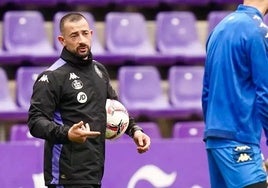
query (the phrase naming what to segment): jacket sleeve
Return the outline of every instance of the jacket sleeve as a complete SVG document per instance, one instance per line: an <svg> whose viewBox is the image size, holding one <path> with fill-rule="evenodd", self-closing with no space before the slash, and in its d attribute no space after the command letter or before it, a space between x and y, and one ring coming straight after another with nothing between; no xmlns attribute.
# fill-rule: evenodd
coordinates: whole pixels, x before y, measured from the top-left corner
<svg viewBox="0 0 268 188"><path fill-rule="evenodd" d="M268 30L264 31L266 32L261 33L250 40L248 42L248 48L249 56L252 67L251 66L252 71L253 81L256 87L256 99L257 113L260 120L263 126L264 131L267 139L268 141L268 73L267 75L268 69L268 38L266 37L268 34Z"/></svg>
<svg viewBox="0 0 268 188"><path fill-rule="evenodd" d="M58 91L54 90L54 85L57 79L53 79L53 75L49 72L45 72L40 74L35 83L33 87L33 92L30 106L28 114L28 124L30 132L33 136L39 138L44 139L52 143L65 143L69 142L68 137L68 133L69 127L57 124L54 120L54 116L59 98Z"/></svg>
<svg viewBox="0 0 268 188"><path fill-rule="evenodd" d="M202 96L201 101L202 99L202 108L204 121L206 122L206 118L207 106L209 91L209 80L207 72L208 70L208 66L205 62L205 64L204 67L205 65L203 80ZM209 38L208 38L206 46L206 50L208 45L209 39Z"/></svg>
<svg viewBox="0 0 268 188"><path fill-rule="evenodd" d="M107 98L118 100L119 100L118 96L116 92L113 88L110 82L110 79L109 74L106 68L101 64L95 61L95 62L100 70L101 70L104 75L105 81L106 79L108 89ZM143 131L141 127L137 125L134 118L130 116L129 117L129 124L127 129L125 133L131 137L133 137L135 131L139 130Z"/></svg>

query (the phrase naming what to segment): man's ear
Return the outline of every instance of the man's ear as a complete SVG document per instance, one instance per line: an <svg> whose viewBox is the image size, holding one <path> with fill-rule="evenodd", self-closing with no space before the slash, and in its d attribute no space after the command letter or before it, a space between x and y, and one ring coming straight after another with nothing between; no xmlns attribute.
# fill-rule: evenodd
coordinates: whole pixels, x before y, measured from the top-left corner
<svg viewBox="0 0 268 188"><path fill-rule="evenodd" d="M64 37L60 35L59 37L58 35L58 40L64 47Z"/></svg>

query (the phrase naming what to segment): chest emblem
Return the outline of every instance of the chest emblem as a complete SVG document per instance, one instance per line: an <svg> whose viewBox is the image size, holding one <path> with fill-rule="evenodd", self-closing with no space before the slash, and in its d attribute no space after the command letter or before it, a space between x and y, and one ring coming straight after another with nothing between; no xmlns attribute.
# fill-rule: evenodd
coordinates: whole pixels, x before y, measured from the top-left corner
<svg viewBox="0 0 268 188"><path fill-rule="evenodd" d="M79 103L83 103L87 102L87 95L83 92L79 92L77 95L77 100Z"/></svg>
<svg viewBox="0 0 268 188"><path fill-rule="evenodd" d="M83 84L81 80L74 80L72 83L72 87L77 90L80 89L84 88L83 87Z"/></svg>
<svg viewBox="0 0 268 188"><path fill-rule="evenodd" d="M79 78L79 76L78 76L74 73L70 73L69 81L70 80L74 80Z"/></svg>

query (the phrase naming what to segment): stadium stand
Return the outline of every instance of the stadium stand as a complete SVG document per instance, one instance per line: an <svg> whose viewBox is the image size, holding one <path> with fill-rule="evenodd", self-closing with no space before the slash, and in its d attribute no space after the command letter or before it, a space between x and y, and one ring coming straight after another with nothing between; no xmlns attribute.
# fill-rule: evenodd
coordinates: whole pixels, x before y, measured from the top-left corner
<svg viewBox="0 0 268 188"><path fill-rule="evenodd" d="M205 49L198 37L197 33L196 24L196 20L195 16L192 12L186 11L170 11L168 12L158 12L156 20L156 45L159 50L162 54L168 54L174 56L174 57L178 63L191 64L204 64L205 56Z"/></svg>
<svg viewBox="0 0 268 188"><path fill-rule="evenodd" d="M117 12L111 12L106 15L105 24L105 43L107 49L110 53L120 55L122 59L117 61L123 61L122 64L124 64L127 62L133 62L135 59L135 55L144 54L153 54L154 50L152 44L150 43L146 26L146 21L144 17L141 13Z"/></svg>
<svg viewBox="0 0 268 188"><path fill-rule="evenodd" d="M243 0L209 0L213 3L220 4L220 5L225 4L238 4L243 2Z"/></svg>
<svg viewBox="0 0 268 188"><path fill-rule="evenodd" d="M1 85L0 100L0 112L7 111L15 111L17 110L17 106L14 100L13 99L9 89L8 82L9 81L6 73L4 69L0 67L0 75Z"/></svg>
<svg viewBox="0 0 268 188"><path fill-rule="evenodd" d="M142 12L142 4L138 5L133 4L132 9L123 9L126 5L121 6L120 9L116 9L115 6L110 6L119 4L121 2L114 0L105 0L96 2L96 7L98 3L103 4L102 9L98 8L94 9L94 1L82 3L77 1L72 3L68 0L51 0L61 4L58 6L54 6L55 9L50 12L46 12L47 9L42 10L37 12L41 13L41 18L34 18L34 27L26 24L31 24L32 22L20 17L16 22L19 23L19 29L13 29L14 24L12 24L11 32L4 31L9 28L5 21L6 15L11 14L7 12L27 12L24 10L31 10L28 12L35 12L34 8L27 3L23 5L22 1L16 0L3 0L0 4L7 9L2 9L2 24L1 31L3 35L1 40L3 49L0 52L0 63L7 71L9 77L16 77L12 71L18 67L31 64L35 66L51 64L58 55L60 51L59 50L51 56L43 53L43 49L41 54L31 54L36 50L42 48L38 47L30 47L29 53L27 52L16 52L15 55L12 51L26 41L27 46L30 42L43 43L41 39L45 39L47 43L51 42L49 49L55 50L54 42L57 40L49 41L48 36L42 37L40 36L48 33L53 35L54 26L58 28L57 23L52 23L56 20L57 12L65 13L69 11L73 11L81 8L81 12L88 14L91 14L92 25L97 27L93 27L94 33L99 33L100 30L103 35L103 38L94 37L93 48L94 58L107 65L109 70L114 71L112 74L115 84L120 86L119 82L117 83L117 79L118 71L121 66L127 65L131 62L133 65L142 66L152 65L159 69L162 77L160 82L167 84L168 89L170 84L165 80L168 76L168 72L165 72L170 66L182 63L185 64L195 64L194 58L189 58L186 56L182 58L178 53L170 55L171 50L169 49L164 52L166 53L161 52L161 48L158 42L158 38L165 36L173 36L164 40L167 40L167 44L176 45L176 39L180 39L183 43L183 47L187 44L186 40L194 38L201 33L200 27L196 28L195 26L202 24L202 29L204 29L204 23L209 21L207 16L207 20L201 20L198 11L184 11L185 8L181 0L176 2L178 6L173 6L172 0L168 1L162 0L157 1L158 7L155 11L152 11ZM136 21L139 29L134 38L131 37L130 31L135 29L131 29L121 28L122 33L114 39L123 39L124 34L128 39L132 39L130 42L131 45L140 39L138 36L143 35L151 51L148 53L143 49L139 52L135 50L127 50L130 52L127 58L117 53L117 49L111 52L108 46L108 22L107 24L108 16L113 13L118 14L124 13L124 15L137 13L141 15L139 19L143 21ZM163 20L159 22L163 25L164 30L158 29L158 16L166 12L170 14L165 26ZM207 8L199 11L208 11L207 13L213 12L212 11L217 1L208 1L210 2L202 1L201 3L207 4ZM176 16L176 12L191 14L190 21L185 21L181 18ZM199 6L200 2L187 1L186 3L190 6ZM9 47L12 44L7 41L6 37L11 36L11 42L15 42L15 46ZM109 33L116 33L115 31L114 24L112 24ZM240 2L235 0L233 1L227 1L232 5ZM30 32L30 37L39 36L34 39L26 39L26 38ZM45 26L47 31L44 31L44 28L40 29L36 29L40 25ZM152 20L148 20L148 17L152 18L152 12L156 18ZM24 27L32 29L27 32L23 31ZM121 44L127 41L126 38L123 42L117 41L116 44ZM171 110L170 113L174 115L177 111ZM119 21L116 23L128 23L123 19L125 21ZM42 3L36 2L37 5L42 7ZM161 6L168 3L171 7ZM195 52L191 46L190 53ZM27 50L27 47L23 47L22 51ZM189 24L184 27L181 26L185 23ZM188 32L188 26L190 32L194 31L195 34ZM43 22L38 25L39 19ZM34 2L31 4L35 4L35 0L28 0ZM162 70L162 65L167 66ZM180 31L176 33L172 29ZM179 33L183 35L175 37ZM20 4L18 7L14 6L16 4ZM49 20L53 17L55 16L55 19ZM171 29L166 29L169 25ZM144 29L146 34L142 34ZM135 0L129 0L129 2L134 1ZM144 8L148 8L145 4ZM223 5L221 9L225 9ZM48 13L52 16L47 16ZM43 15L45 15L46 21L43 16ZM53 36L54 40L57 37ZM203 60L198 63L203 63ZM32 33L36 31L39 33ZM148 39L154 39L151 41ZM166 115L168 113L162 113Z"/></svg>
<svg viewBox="0 0 268 188"><path fill-rule="evenodd" d="M43 0L0 0L0 32L1 36L0 63L0 76L2 87L0 94L0 142L0 160L2 165L0 171L1 188L22 187L32 188L43 187L42 163L43 157L43 143L38 141L31 142L27 141L37 138L28 138L29 132L26 124L30 91L38 71L22 77L22 84L18 75L21 69L47 66L57 59L62 46L55 43L58 30L58 21L62 14L72 11L78 11L84 14L92 24L93 34L93 55L95 59L105 64L112 77L112 83L119 92L119 96L128 107L131 114L135 116L138 123L153 140L151 148L146 155L139 155L131 138L106 143L107 167L104 174L103 187L112 187L123 188L131 186L138 187L209 187L209 179L204 144L202 140L203 128L202 115L200 111L201 72L204 60L204 44L207 34L212 26L207 27L209 23L209 13L213 11L231 11L241 0L133 0L51 0L51 2ZM35 17L33 22L20 17L17 22L20 29L14 29L15 24L11 24L10 28L5 22L6 14L11 11L22 12L26 11L35 12L37 8L41 16ZM139 13L138 21L134 21L138 29L132 27L131 22L125 18L117 20L116 24L108 24L108 16L113 13L126 15ZM189 99L191 104L198 104L196 109L187 109L188 115L179 109L181 97ZM127 54L119 54L117 48L112 48L108 42L109 34L117 34L111 41L121 45L126 44ZM25 41L27 45L33 42L38 45L49 44L52 53L44 54L45 50L40 47L29 47L22 45ZM145 40L150 50L145 50L137 44ZM170 121L173 128L171 134L166 134L165 129L169 127ZM265 156L268 156L264 140L262 145ZM11 36L12 47L6 40L7 36ZM19 47L22 47L24 52L12 52ZM174 73L181 72L182 82ZM124 176L118 182L118 175L123 172ZM164 44L172 45L172 48L163 48ZM184 17L180 17L176 13L184 13ZM139 102L133 108L131 102ZM189 49L186 57L183 50ZM195 71L200 72L199 76L195 76ZM165 19L163 13L170 14ZM24 93L22 97L18 97L19 93ZM153 177L154 173L162 176ZM114 26L120 26L118 31ZM177 46L181 41L183 45ZM178 51L172 53L174 48ZM10 121L12 125L8 130ZM6 33L6 29L12 29ZM41 53L35 51L41 49ZM190 19L185 22L184 18ZM264 20L268 20L267 15ZM190 57L194 53L198 54ZM189 94L194 94L190 98ZM143 118L145 114L148 118ZM147 101L141 104L143 100Z"/></svg>
<svg viewBox="0 0 268 188"><path fill-rule="evenodd" d="M159 5L160 1L161 0L114 0L114 3L120 6L128 6L132 5L130 6L146 7L154 7L158 5Z"/></svg>
<svg viewBox="0 0 268 188"><path fill-rule="evenodd" d="M16 83L17 87L16 94L16 100L19 107L23 109L28 110L30 106L30 101L32 93L33 87L33 85L37 78L40 73L46 69L46 67L40 66L20 66L17 71L16 78Z"/></svg>
<svg viewBox="0 0 268 188"><path fill-rule="evenodd" d="M32 5L47 6L55 6L58 2L58 0L10 0L7 2L11 2L15 4L16 5L20 5L21 7L21 4L28 5Z"/></svg>
<svg viewBox="0 0 268 188"><path fill-rule="evenodd" d="M50 42L47 36L44 25L44 19L42 14L38 11L9 11L5 13L3 23L3 47L5 51L9 52L9 54L15 57L22 62L23 61L28 61L34 64L41 65L41 63L50 63L56 59L57 55Z"/></svg>
<svg viewBox="0 0 268 188"><path fill-rule="evenodd" d="M115 65L120 66L118 65L124 64L125 60L126 59L119 54L113 54L106 50L100 40L98 36L98 34L96 30L95 25L96 24L94 16L89 12L82 11L81 13L85 16L88 21L89 21L91 29L93 30L92 47L92 53L94 57L94 59L103 63L104 64ZM61 52L62 48L62 46L57 39L57 38L60 33L59 28L59 23L62 16L71 11L63 11L55 13L55 14L53 18L53 34L54 40L53 42L55 47L59 54Z"/></svg>
<svg viewBox="0 0 268 188"><path fill-rule="evenodd" d="M169 108L170 106L167 100L164 95L163 91L161 87L161 79L160 74L156 67L152 66L123 66L122 68L121 66L118 74L119 88L118 93L119 97L122 102L126 107L131 115L136 117L141 116L153 116L156 111L165 108Z"/></svg>
<svg viewBox="0 0 268 188"><path fill-rule="evenodd" d="M67 4L71 6L78 5L96 6L106 6L113 2L113 0L65 0Z"/></svg>
<svg viewBox="0 0 268 188"><path fill-rule="evenodd" d="M14 124L11 126L10 135L9 141L13 142L13 141L17 142L15 141L34 141L43 142L43 140L42 140L34 137L30 134L27 124Z"/></svg>
<svg viewBox="0 0 268 188"><path fill-rule="evenodd" d="M2 122L19 121L26 121L27 117L27 111L23 109L18 107L10 91L9 86L9 81L6 73L4 69L0 67L0 78L2 87L2 91L0 93L0 124L4 123Z"/></svg>
<svg viewBox="0 0 268 188"><path fill-rule="evenodd" d="M176 115L181 116L189 117L194 115L201 118L202 116L201 96L202 92L202 87L204 68L203 66L174 66L169 69L168 77L169 87L168 97L173 107L177 109L180 113Z"/></svg>
<svg viewBox="0 0 268 188"><path fill-rule="evenodd" d="M162 139L161 133L158 127L158 124L155 122L150 121L147 121L143 122L137 122L138 125L143 128L143 130L146 134L150 136L151 139ZM122 140L129 139L129 136L125 134L123 135L122 136L123 139L119 139L117 140Z"/></svg>
<svg viewBox="0 0 268 188"><path fill-rule="evenodd" d="M204 122L202 121L189 121L187 122L177 122L174 124L173 133L173 138L177 139L181 139L196 138L201 140L203 138L204 126Z"/></svg>
<svg viewBox="0 0 268 188"><path fill-rule="evenodd" d="M169 5L196 5L194 6L199 5L203 5L203 6L208 4L211 1L209 0L159 0L162 2Z"/></svg>
<svg viewBox="0 0 268 188"><path fill-rule="evenodd" d="M231 11L227 11L227 10L225 11L213 11L209 12L207 20L208 24L208 34L212 31L215 26L225 17L229 14L231 13Z"/></svg>

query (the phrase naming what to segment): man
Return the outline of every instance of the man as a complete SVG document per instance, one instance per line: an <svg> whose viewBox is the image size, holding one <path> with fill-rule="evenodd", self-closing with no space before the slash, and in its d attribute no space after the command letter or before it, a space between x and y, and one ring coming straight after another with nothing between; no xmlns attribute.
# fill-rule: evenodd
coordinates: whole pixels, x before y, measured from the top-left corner
<svg viewBox="0 0 268 188"><path fill-rule="evenodd" d="M260 148L260 142L262 129L263 127L267 137L268 133L268 69L268 28L263 22L263 17L266 13L268 9L268 0L244 0L243 4L239 5L236 11L232 13L222 20L215 28L209 36L206 47L207 54L203 84L203 91L202 102L205 124L204 139L206 143L211 185L212 188L240 188L244 187L249 188L266 188L266 174L263 168L263 164Z"/></svg>
<svg viewBox="0 0 268 188"><path fill-rule="evenodd" d="M117 99L117 95L110 85L108 73L104 66L92 59L91 50L91 46L92 32L87 21L84 16L78 13L69 13L62 18L60 22L60 27L61 35L57 38L64 47L59 59L50 67L38 77L33 89L31 104L29 111L28 123L31 134L36 137L45 139L44 173L45 183L48 188L100 188L104 170L106 115L105 104L107 98ZM134 120L130 116L130 122L126 133L131 136L137 145L137 149L139 153L144 153L149 149L150 143L150 138L144 133L140 127L135 124Z"/></svg>

